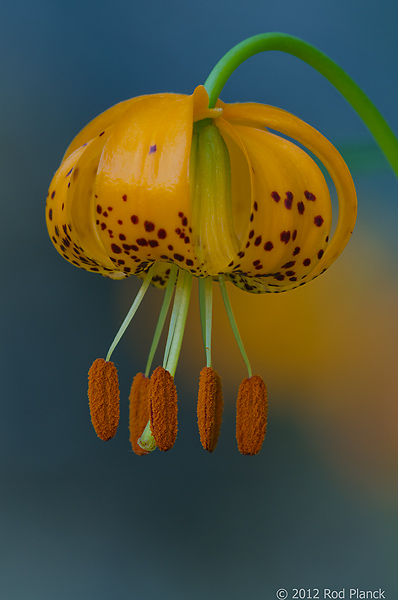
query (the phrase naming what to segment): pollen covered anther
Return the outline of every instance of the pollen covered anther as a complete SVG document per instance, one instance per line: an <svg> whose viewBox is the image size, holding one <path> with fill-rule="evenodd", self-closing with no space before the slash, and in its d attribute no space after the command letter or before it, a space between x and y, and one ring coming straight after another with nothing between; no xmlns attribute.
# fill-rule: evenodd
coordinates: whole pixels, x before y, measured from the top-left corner
<svg viewBox="0 0 398 600"><path fill-rule="evenodd" d="M221 428L223 404L221 379L213 369L209 367L204 367L200 374L199 391L197 409L198 426L202 445L206 451L213 452L216 446Z"/></svg>
<svg viewBox="0 0 398 600"><path fill-rule="evenodd" d="M92 423L99 438L105 442L115 436L118 427L120 412L120 399L117 370L113 362L100 358L95 360L90 369L88 376L89 380L88 389L89 404Z"/></svg>
<svg viewBox="0 0 398 600"><path fill-rule="evenodd" d="M177 415L178 411L177 400L177 393L173 377L167 370L162 367L157 367L153 373L150 380L149 389L150 427L157 446L161 451L166 451L172 448L175 442L177 435L178 424Z"/></svg>
<svg viewBox="0 0 398 600"><path fill-rule="evenodd" d="M129 420L130 440L134 453L138 455L145 455L149 453L138 445L138 441L144 430L149 419L149 390L150 378L146 377L143 373L138 373L133 380L129 397L130 405Z"/></svg>
<svg viewBox="0 0 398 600"><path fill-rule="evenodd" d="M267 412L268 408L266 387L264 382L257 374L251 377L244 379L240 385L238 394L236 414L236 435L239 451L245 455L256 455L260 450L265 437L267 422Z"/></svg>

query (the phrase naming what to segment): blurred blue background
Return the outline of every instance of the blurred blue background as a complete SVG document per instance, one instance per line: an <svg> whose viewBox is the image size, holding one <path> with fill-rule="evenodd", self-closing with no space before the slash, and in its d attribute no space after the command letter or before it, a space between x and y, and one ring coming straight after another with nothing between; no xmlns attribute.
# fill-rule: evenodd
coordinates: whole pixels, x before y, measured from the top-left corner
<svg viewBox="0 0 398 600"><path fill-rule="evenodd" d="M179 395L179 436L173 451L137 458L129 448L127 395L134 374L144 368L161 296L155 289L114 356L119 372L122 400L122 418L117 437L106 444L97 439L89 419L86 393L88 368L94 359L104 355L138 286L136 281L114 282L73 268L53 250L44 224L44 204L48 185L72 137L92 118L116 102L144 93L169 92L191 93L225 52L244 38L265 31L281 31L302 37L327 53L359 83L398 133L397 24L398 10L395 0L376 3L369 0L245 0L205 0L193 4L176 0L144 2L69 0L3 1L0 8L1 120L0 150L2 279L1 310L1 388L0 411L1 483L0 583L4 600L84 600L88 598L236 599L246 597L273 599L277 588L386 589L386 599L398 598L396 566L398 524L398 421L396 385L398 183L361 121L328 82L297 59L277 53L256 56L239 68L223 90L223 101L259 101L289 110L324 133L344 154L356 182L360 209L356 235L337 264L317 282L289 294L254 298L238 292L237 313L257 370L266 377L270 397L269 430L261 454L252 458L239 455L234 437L234 400L245 371L222 318L215 308L215 365L223 378L226 405L220 443L212 456L202 450L196 428L195 401L203 351L199 345L198 316L194 301L177 379ZM272 328L280 333L282 315L289 315L289 343L279 349ZM268 314L269 330L260 335L252 314Z"/></svg>

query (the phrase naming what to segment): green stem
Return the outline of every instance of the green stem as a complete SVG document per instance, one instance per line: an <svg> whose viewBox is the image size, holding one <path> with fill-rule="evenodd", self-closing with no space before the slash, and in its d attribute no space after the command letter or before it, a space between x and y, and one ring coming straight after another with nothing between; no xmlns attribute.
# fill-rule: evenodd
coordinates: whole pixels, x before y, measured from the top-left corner
<svg viewBox="0 0 398 600"><path fill-rule="evenodd" d="M385 119L363 91L334 61L312 45L296 37L281 33L267 33L251 37L235 46L217 63L204 84L209 96L209 108L214 107L221 91L229 77L240 64L255 54L265 51L282 51L297 57L307 63L325 77L343 96L357 113L371 133L386 157L398 178L398 140Z"/></svg>
<svg viewBox="0 0 398 600"><path fill-rule="evenodd" d="M240 351L246 365L248 371L249 379L252 375L252 369L241 338L239 333L232 309L226 287L225 282L224 276L219 276L219 282L223 300L230 324Z"/></svg>

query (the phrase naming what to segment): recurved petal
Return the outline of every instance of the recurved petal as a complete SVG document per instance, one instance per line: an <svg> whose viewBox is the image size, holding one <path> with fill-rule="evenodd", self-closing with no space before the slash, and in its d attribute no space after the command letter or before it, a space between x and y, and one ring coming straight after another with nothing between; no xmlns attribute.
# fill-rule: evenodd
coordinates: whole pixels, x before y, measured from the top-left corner
<svg viewBox="0 0 398 600"><path fill-rule="evenodd" d="M327 185L320 170L310 156L295 144L270 132L247 126L235 125L234 128L246 150L251 170L252 190L251 211L242 241L238 259L235 263L230 278L237 285L249 291L277 291L291 289L297 286L308 277L324 253L328 242L332 218L330 197Z"/></svg>
<svg viewBox="0 0 398 600"><path fill-rule="evenodd" d="M245 126L267 128L275 130L296 140L307 148L319 158L328 171L333 181L338 195L339 213L337 225L334 235L323 255L311 273L311 279L320 274L332 264L344 249L352 233L355 224L357 209L357 202L355 188L349 171L342 157L330 142L316 130L293 115L283 110L273 107L254 103L238 104L225 104L220 101L216 105L222 108L224 117L235 125L241 124Z"/></svg>
<svg viewBox="0 0 398 600"><path fill-rule="evenodd" d="M129 272L138 272L146 268L153 261L173 261L182 267L195 273L198 268L191 243L191 215L188 170L193 124L193 96L184 96L173 94L165 94L144 98L134 103L114 125L111 129L99 162L95 193L101 216L100 222L97 226L99 236L112 262Z"/></svg>
<svg viewBox="0 0 398 600"><path fill-rule="evenodd" d="M91 239L91 243L88 248L85 243L93 229L93 225L89 223L89 229L83 240L79 233L80 229L75 227L76 221L73 221L72 206L74 204L73 212L81 213L90 201L90 197L78 197L74 200L74 190L76 182L76 176L79 172L77 165L85 162L84 154L90 151L90 143L76 150L63 162L55 174L50 186L46 206L46 221L49 234L57 251L67 260L76 266L89 271L99 272L107 276L113 269L113 265L106 256L100 243L97 238L97 248L95 239ZM91 183L94 177L93 173L89 173Z"/></svg>
<svg viewBox="0 0 398 600"><path fill-rule="evenodd" d="M64 155L63 160L64 160L78 148L104 132L116 122L126 111L131 105L145 97L146 96L140 96L119 103L106 110L91 121L75 136Z"/></svg>

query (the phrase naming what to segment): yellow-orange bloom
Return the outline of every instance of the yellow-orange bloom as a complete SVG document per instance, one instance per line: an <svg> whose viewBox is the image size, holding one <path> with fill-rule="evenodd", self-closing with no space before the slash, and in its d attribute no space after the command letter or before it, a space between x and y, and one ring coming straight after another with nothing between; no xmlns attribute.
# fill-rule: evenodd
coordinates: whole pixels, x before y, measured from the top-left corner
<svg viewBox="0 0 398 600"><path fill-rule="evenodd" d="M307 282L327 269L344 248L354 227L356 215L356 194L349 171L336 149L318 132L292 115L277 108L256 104L225 104L219 101L214 109L208 109L208 96L203 86L198 86L191 96L164 94L140 97L120 103L97 117L78 134L69 147L49 189L46 214L48 230L56 248L66 259L76 266L114 278L146 273L153 263L160 264L152 282L162 287L166 284L170 262L198 277L217 277L222 274L235 285L251 292L273 292L288 290ZM332 177L339 198L339 220L333 239L329 240L332 218L330 195L324 177L313 159L297 144L269 130L291 138L305 146L323 162Z"/></svg>
<svg viewBox="0 0 398 600"><path fill-rule="evenodd" d="M140 292L108 353L106 365L116 344L136 310L149 283L167 289L151 353L152 357L159 338L174 287L176 291L163 367L156 368L149 385L150 357L145 374L132 387L130 420L131 442L136 454L145 454L157 447L165 451L173 446L177 433L177 396L173 378L179 356L193 277L200 280L202 329L206 354L208 379L202 381L199 390L198 420L202 444L209 451L214 451L221 423L221 382L211 367L211 329L212 281L219 281L229 318L248 369L249 378L244 380L239 391L237 418L238 448L245 454L258 454L264 438L267 412L265 385L259 376L253 376L235 323L225 287L225 280L246 291L256 293L287 291L306 283L326 270L343 250L352 232L356 216L356 194L350 174L340 154L320 133L294 116L280 109L258 104L225 104L219 100L211 109L205 87L199 85L192 95L163 94L133 98L111 108L89 123L72 141L50 186L46 210L47 229L58 252L75 266L115 279L121 279L133 274L145 279ZM314 160L303 147L319 158L330 174L338 195L339 213L335 232L331 238L332 208L328 185ZM107 402L106 396L95 399L101 406Z"/></svg>

